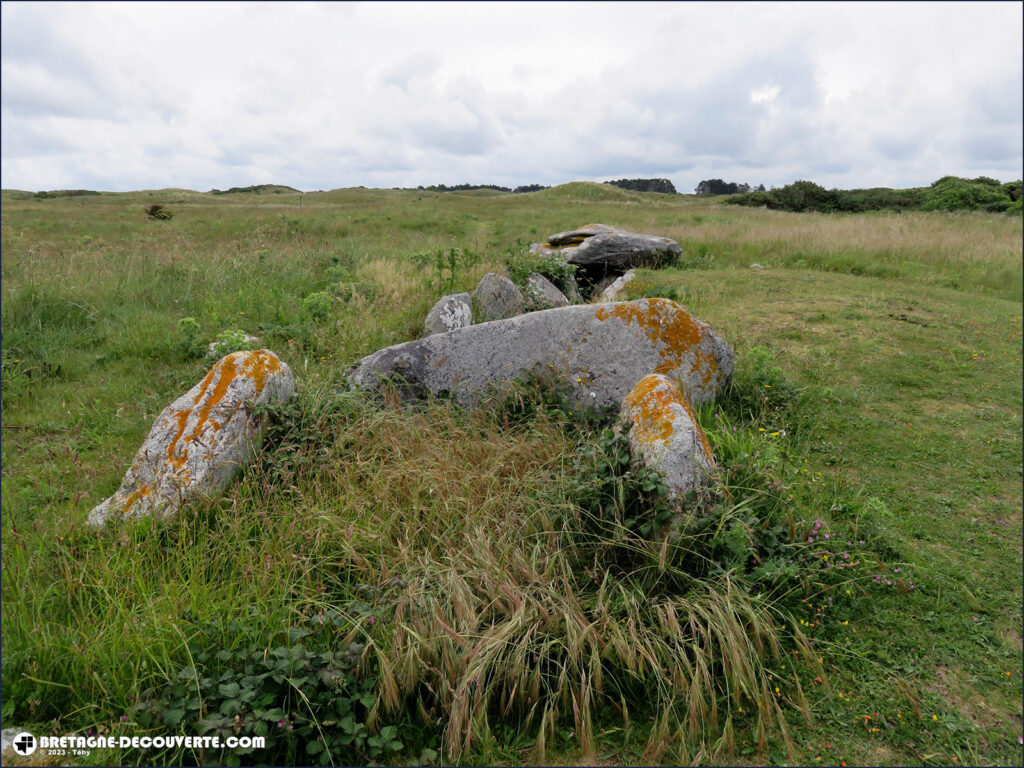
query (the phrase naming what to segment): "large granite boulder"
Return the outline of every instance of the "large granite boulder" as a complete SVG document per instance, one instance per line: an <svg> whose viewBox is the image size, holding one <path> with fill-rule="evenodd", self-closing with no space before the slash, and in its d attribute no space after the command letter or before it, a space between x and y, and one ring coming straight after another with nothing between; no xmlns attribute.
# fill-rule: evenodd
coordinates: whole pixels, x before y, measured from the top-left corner
<svg viewBox="0 0 1024 768"><path fill-rule="evenodd" d="M556 251L570 263L583 267L587 272L595 272L621 274L631 268L645 267L656 268L670 263L681 255L683 249L675 240L655 235L641 234L602 224L590 224L578 229L554 234L548 238L547 243L530 247L534 253L548 253Z"/></svg>
<svg viewBox="0 0 1024 768"><path fill-rule="evenodd" d="M706 484L708 473L714 466L711 448L688 403L675 381L662 374L653 374L643 377L623 400L621 411L621 428L626 429L634 462L656 469L664 476L671 500L682 497Z"/></svg>
<svg viewBox="0 0 1024 768"><path fill-rule="evenodd" d="M382 349L366 357L348 373L349 386L372 391L391 381L406 398L446 393L470 408L491 394L500 394L512 380L527 372L556 376L568 384L575 403L616 408L642 377L655 371L682 380L692 403L708 401L732 377L734 352L709 326L669 299L658 298L613 304L571 306L530 313L506 320L476 325Z"/></svg>
<svg viewBox="0 0 1024 768"><path fill-rule="evenodd" d="M527 278L523 293L527 311L533 311L568 306L570 303L568 298L551 282L545 277L538 273L531 273Z"/></svg>
<svg viewBox="0 0 1024 768"><path fill-rule="evenodd" d="M469 293L464 292L444 296L431 308L425 320L425 329L426 335L446 332L473 324L472 299Z"/></svg>
<svg viewBox="0 0 1024 768"><path fill-rule="evenodd" d="M493 273L488 273L480 281L474 290L472 296L473 304L475 308L478 322L486 322L513 317L524 312L525 304L523 295L513 282L507 277Z"/></svg>
<svg viewBox="0 0 1024 768"><path fill-rule="evenodd" d="M577 246L562 248L561 253L569 263L579 265L586 268L601 267L604 271L621 273L628 269L642 267L657 268L672 263L682 252L681 246L674 240L658 236L634 233L623 230L600 232L587 237Z"/></svg>
<svg viewBox="0 0 1024 768"><path fill-rule="evenodd" d="M134 518L150 515L171 516L184 503L195 496L219 494L248 460L260 426L251 414L254 405L290 399L294 390L294 379L289 367L268 349L229 354L216 363L203 380L165 409L158 418L127 472L119 489L89 513L88 523L101 526L109 519Z"/></svg>

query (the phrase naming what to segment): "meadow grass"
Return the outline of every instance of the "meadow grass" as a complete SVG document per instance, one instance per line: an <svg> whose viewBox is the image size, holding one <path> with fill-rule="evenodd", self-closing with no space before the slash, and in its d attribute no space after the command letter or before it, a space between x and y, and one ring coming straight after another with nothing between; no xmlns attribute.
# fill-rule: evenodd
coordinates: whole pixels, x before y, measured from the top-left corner
<svg viewBox="0 0 1024 768"><path fill-rule="evenodd" d="M919 213L827 216L729 208L712 201L574 184L525 195L355 189L300 195L207 195L179 190L44 200L3 199L3 722L53 731L140 733L139 705L190 666L189 642L201 637L227 651L288 645L288 630L347 605L339 648L359 640L361 663L378 683L365 722L399 727L405 749L391 759L506 763L550 761L1013 765L1019 759L1021 659L1021 221L1002 215ZM337 392L346 369L366 353L420 335L426 311L445 289L465 290L531 241L594 220L673 237L685 248L680 269L644 272L630 285L631 297L668 295L711 324L738 352L737 388L700 416L723 466L722 531L667 545L638 536L623 524L627 480L595 540L580 478L599 433L565 428L564 414L460 413L443 404L398 411ZM82 527L89 510L114 490L156 415L211 365L187 355L179 321L192 317L204 342L229 329L257 335L296 371L300 395L256 462L222 499L196 505L171 523L127 526L102 534ZM694 576L694 557L718 561L751 540L744 518L753 507L782 534L769 567ZM81 762L199 760L202 755L94 754ZM171 221L147 221L142 207L157 201L175 213ZM310 295L328 294L330 313L316 314ZM452 249L461 255L451 270L435 257ZM234 629L199 631L214 621L235 621ZM807 558L789 578L786 559Z"/></svg>

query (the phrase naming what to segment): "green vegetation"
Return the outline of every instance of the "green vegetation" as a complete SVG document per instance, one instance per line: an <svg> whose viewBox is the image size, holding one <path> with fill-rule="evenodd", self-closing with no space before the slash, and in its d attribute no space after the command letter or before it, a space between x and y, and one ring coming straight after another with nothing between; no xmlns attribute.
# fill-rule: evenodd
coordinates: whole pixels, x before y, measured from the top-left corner
<svg viewBox="0 0 1024 768"><path fill-rule="evenodd" d="M301 191L286 185L262 184L245 187L233 187L226 190L213 189L209 193L214 195L235 194L276 194L301 193Z"/></svg>
<svg viewBox="0 0 1024 768"><path fill-rule="evenodd" d="M760 190L732 196L725 202L732 205L750 206L789 211L847 212L923 210L928 211L977 210L981 211L1015 213L1020 212L1021 180L1004 184L985 176L970 180L946 175L927 188L892 189L882 188L843 190L828 190L810 181L800 181L769 191Z"/></svg>
<svg viewBox="0 0 1024 768"><path fill-rule="evenodd" d="M91 753L80 764L313 763L649 763L1013 765L1019 763L1021 723L1021 233L1019 222L1000 213L923 211L835 216L719 206L715 201L579 183L517 196L355 189L292 195L210 195L179 190L35 200L3 192L2 262L3 396L3 724L43 733L267 735L266 751ZM631 468L605 413L578 412L554 381L529 380L495 407L467 414L442 401L414 407L368 401L339 387L349 366L371 351L420 335L425 312L445 292L467 290L501 266L541 272L523 253L530 241L592 221L676 238L684 248L679 266L637 275L629 296L669 296L712 325L738 352L735 383L698 414L718 462L714 494L692 500L677 536L661 539L657 526L671 516L659 476ZM143 521L96 532L83 526L88 511L114 490L159 411L204 376L206 344L254 335L291 365L299 384L293 402L263 411L267 426L255 460L221 498L196 504L172 521ZM150 222L143 209L155 201L175 204L172 221Z"/></svg>

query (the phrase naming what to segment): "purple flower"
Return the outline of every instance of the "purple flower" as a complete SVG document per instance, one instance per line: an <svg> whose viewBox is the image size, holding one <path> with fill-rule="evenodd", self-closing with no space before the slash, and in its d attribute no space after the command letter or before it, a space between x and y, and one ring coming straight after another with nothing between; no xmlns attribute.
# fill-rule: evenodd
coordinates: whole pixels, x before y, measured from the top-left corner
<svg viewBox="0 0 1024 768"><path fill-rule="evenodd" d="M120 719L121 723L127 721L129 717L127 713L121 715Z"/></svg>
<svg viewBox="0 0 1024 768"><path fill-rule="evenodd" d="M286 723L287 722L284 719L278 720L277 727L281 728L285 727Z"/></svg>

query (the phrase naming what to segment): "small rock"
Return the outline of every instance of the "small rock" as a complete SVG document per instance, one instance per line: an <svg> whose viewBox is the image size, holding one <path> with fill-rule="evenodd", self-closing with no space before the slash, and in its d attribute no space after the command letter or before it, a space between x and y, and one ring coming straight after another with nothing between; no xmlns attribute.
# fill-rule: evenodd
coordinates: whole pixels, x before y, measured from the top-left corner
<svg viewBox="0 0 1024 768"><path fill-rule="evenodd" d="M634 270L629 270L611 282L598 293L598 287L602 285L599 283L594 292L597 297L593 303L611 303L620 301L627 285L635 278L636 274Z"/></svg>
<svg viewBox="0 0 1024 768"><path fill-rule="evenodd" d="M533 311L568 306L570 302L566 296L552 283L545 277L538 273L531 273L527 279L523 294L528 312Z"/></svg>
<svg viewBox="0 0 1024 768"><path fill-rule="evenodd" d="M231 353L218 362L202 381L165 409L158 418L127 472L119 489L89 513L88 523L102 527L109 518L134 518L151 515L165 517L174 514L183 503L196 496L220 493L251 456L253 440L258 436L260 426L252 416L252 405L290 399L294 390L294 378L288 366L268 349Z"/></svg>
<svg viewBox="0 0 1024 768"><path fill-rule="evenodd" d="M488 273L482 278L473 292L472 297L475 313L481 323L513 317L523 313L525 307L523 295L511 280L504 276L493 273Z"/></svg>
<svg viewBox="0 0 1024 768"><path fill-rule="evenodd" d="M762 269L764 268L761 264L757 263L753 263L748 267L751 269Z"/></svg>
<svg viewBox="0 0 1024 768"><path fill-rule="evenodd" d="M628 431L631 453L634 461L657 470L663 474L671 499L678 499L706 484L708 473L714 466L711 448L688 403L675 381L663 374L652 374L643 378L623 400L621 412L622 423Z"/></svg>
<svg viewBox="0 0 1024 768"><path fill-rule="evenodd" d="M425 320L425 329L426 335L446 332L473 324L472 299L469 293L463 292L444 296L431 308Z"/></svg>

